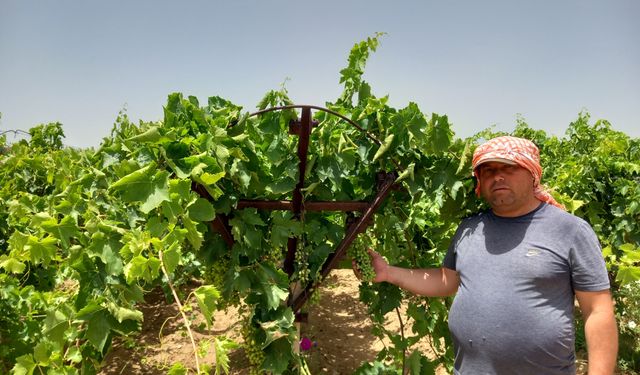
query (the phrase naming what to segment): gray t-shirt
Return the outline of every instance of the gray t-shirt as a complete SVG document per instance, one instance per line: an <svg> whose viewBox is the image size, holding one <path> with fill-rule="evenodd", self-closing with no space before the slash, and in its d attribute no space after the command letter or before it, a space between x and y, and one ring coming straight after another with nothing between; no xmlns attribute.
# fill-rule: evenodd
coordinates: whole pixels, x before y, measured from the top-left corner
<svg viewBox="0 0 640 375"><path fill-rule="evenodd" d="M444 261L444 266L458 271L460 278L460 285L450 310L449 325L454 343L455 357L455 374L534 374L575 374L575 331L573 322L574 290L587 291L601 291L609 288L609 281L599 242L591 227L583 220L544 202L535 210L521 217L511 218L498 217L489 211L463 220L454 237Z"/></svg>

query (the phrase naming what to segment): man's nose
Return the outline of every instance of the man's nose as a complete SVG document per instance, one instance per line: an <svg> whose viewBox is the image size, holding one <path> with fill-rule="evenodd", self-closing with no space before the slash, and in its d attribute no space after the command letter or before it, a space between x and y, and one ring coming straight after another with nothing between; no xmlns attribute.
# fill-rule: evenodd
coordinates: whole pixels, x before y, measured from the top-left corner
<svg viewBox="0 0 640 375"><path fill-rule="evenodd" d="M504 176L502 172L501 171L497 171L494 175L493 177L494 181L502 181L504 180Z"/></svg>

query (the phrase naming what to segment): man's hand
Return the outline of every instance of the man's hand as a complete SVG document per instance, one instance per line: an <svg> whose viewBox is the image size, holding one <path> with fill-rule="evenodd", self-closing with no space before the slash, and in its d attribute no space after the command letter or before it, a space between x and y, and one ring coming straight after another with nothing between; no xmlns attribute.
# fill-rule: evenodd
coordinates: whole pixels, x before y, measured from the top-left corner
<svg viewBox="0 0 640 375"><path fill-rule="evenodd" d="M371 264L374 271L375 275L373 282L380 282L388 280L388 273L389 265L387 261L378 253L371 249L368 249L369 256L371 259ZM357 265L355 260L352 260L352 267L355 275L360 279L362 279L362 275Z"/></svg>
<svg viewBox="0 0 640 375"><path fill-rule="evenodd" d="M371 249L367 249L372 260L372 266L374 270L376 275L373 281L378 282L389 281L389 265L387 261L378 253Z"/></svg>

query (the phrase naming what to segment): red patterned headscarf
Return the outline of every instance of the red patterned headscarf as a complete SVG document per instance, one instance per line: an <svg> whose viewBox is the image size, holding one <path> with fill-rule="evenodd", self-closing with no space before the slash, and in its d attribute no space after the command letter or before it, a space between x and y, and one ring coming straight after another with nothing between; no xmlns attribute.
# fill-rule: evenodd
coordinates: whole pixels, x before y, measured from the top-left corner
<svg viewBox="0 0 640 375"><path fill-rule="evenodd" d="M539 151L536 145L532 142L526 139L509 136L503 136L492 139L477 147L474 153L472 162L473 170L473 175L477 178L476 194L480 197L480 180L477 171L477 167L484 162L494 161L513 164L517 164L530 172L534 179L534 195L539 200L551 204L560 208L565 209L563 205L559 204L551 195L540 182L542 171L540 163Z"/></svg>

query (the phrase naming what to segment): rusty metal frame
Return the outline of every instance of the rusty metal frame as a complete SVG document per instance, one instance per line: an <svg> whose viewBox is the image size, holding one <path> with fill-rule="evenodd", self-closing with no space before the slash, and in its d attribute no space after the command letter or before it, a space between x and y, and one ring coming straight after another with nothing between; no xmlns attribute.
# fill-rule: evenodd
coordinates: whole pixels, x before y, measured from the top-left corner
<svg viewBox="0 0 640 375"><path fill-rule="evenodd" d="M398 172L378 172L378 192L371 202L361 201L303 201L302 190L304 186L311 129L319 124L312 119L312 109L323 111L341 118L365 133L370 140L380 146L381 142L357 124L343 115L323 107L307 105L290 105L270 108L250 114L249 117L256 116L271 111L301 108L301 120L291 120L288 133L299 136L297 152L299 160L299 180L293 192L292 200L239 200L235 209L253 208L269 210L285 210L293 212L294 216L297 220L303 220L304 211L338 211L347 212L353 219L348 224L344 238L330 255L322 266L320 273L320 279L313 283L307 284L304 289L295 295L291 289L287 303L295 313L299 312L318 285L330 272L346 254L348 248L356 238L358 234L364 232L371 223L374 214L386 197L395 187ZM209 224L210 228L221 235L227 245L232 248L235 241L232 235L227 216L219 214ZM290 277L294 271L294 262L298 239L294 237L288 239L286 255L283 265L284 270ZM205 199L212 200L206 189L194 182L191 188ZM354 218L352 212L362 212L361 216ZM393 159L395 166L400 168L400 164Z"/></svg>

